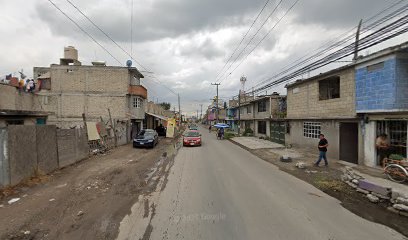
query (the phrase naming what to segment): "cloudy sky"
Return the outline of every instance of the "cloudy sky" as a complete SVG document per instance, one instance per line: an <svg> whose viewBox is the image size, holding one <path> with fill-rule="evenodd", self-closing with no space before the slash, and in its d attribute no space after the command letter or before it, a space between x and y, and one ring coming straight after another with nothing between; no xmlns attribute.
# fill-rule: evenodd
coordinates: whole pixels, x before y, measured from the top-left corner
<svg viewBox="0 0 408 240"><path fill-rule="evenodd" d="M141 70L147 70L153 73L145 73L146 77L143 81L149 92L149 99L156 101L168 101L175 105L178 97L168 89L180 94L184 111L191 114L200 108L199 104L209 105L209 101L215 94L215 87L209 84L221 80L220 97L225 100L237 93L240 87L239 78L244 74L247 78L246 88L249 89L257 83L279 72L283 67L328 41L333 39L357 25L359 19L367 19L398 0L301 0L271 32L265 39L249 56L245 57L285 13L296 0L283 0L269 19L267 18L280 1L270 1L239 49L232 59L238 58L236 62L227 72L221 70L252 23L266 1L258 0L133 0L133 57L144 66L135 65ZM94 60L106 60L109 66L120 64L83 33L47 0L0 0L2 12L0 22L0 76L23 69L30 76L34 66L47 66L52 63L57 63L62 55L64 46L75 46L79 51L79 57L83 64L89 64ZM127 51L131 52L131 10L132 0L70 0ZM130 58L94 27L66 0L51 0L95 38L116 58L123 64ZM369 50L373 51L408 40L406 34ZM249 41L259 28L259 32L241 55L238 54ZM278 91L284 93L283 86L268 91ZM266 19L266 25L260 27ZM236 67L242 60L242 64Z"/></svg>

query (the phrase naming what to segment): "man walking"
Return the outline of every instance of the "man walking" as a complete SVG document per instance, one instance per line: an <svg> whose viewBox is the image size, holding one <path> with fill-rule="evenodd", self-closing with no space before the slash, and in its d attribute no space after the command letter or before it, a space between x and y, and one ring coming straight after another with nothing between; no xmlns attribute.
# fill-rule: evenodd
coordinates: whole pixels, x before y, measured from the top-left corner
<svg viewBox="0 0 408 240"><path fill-rule="evenodd" d="M319 166L320 163L323 158L325 162L325 166L328 166L328 163L326 155L327 152L328 142L325 138L324 134L320 134L319 137L320 140L318 144L319 153L319 157L317 162L313 165L318 166Z"/></svg>

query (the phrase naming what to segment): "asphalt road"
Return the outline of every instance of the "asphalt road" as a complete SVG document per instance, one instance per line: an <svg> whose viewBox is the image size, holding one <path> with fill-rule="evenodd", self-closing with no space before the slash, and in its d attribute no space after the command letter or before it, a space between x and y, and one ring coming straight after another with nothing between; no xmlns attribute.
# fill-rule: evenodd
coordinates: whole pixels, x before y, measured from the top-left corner
<svg viewBox="0 0 408 240"><path fill-rule="evenodd" d="M174 165L171 169L166 187L158 196L154 215L150 221L150 239L223 239L283 239L287 240L298 239L360 239L407 239L388 227L371 222L355 215L342 207L337 200L327 195L314 187L278 169L273 165L264 161L226 140L216 140L215 134L209 134L207 130L203 130L203 147L183 147L176 157ZM131 239L137 236L128 234L126 238Z"/></svg>

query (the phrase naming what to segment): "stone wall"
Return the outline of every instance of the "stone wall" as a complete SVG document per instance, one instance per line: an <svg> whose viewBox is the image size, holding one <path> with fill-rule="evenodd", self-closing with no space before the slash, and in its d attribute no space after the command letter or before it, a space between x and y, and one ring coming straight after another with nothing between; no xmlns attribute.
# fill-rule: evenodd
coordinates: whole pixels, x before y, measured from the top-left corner
<svg viewBox="0 0 408 240"><path fill-rule="evenodd" d="M328 76L314 78L313 80L308 81L287 87L287 118L324 118L347 117L356 117L355 106L355 95L354 72L354 68L349 69L343 70L335 74ZM319 81L331 76L340 76L340 98L324 100L319 100Z"/></svg>

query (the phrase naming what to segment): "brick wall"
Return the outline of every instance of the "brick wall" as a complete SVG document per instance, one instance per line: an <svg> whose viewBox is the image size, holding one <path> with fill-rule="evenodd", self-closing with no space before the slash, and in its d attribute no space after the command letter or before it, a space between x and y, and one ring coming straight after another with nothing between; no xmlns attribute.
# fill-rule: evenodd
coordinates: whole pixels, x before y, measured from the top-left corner
<svg viewBox="0 0 408 240"><path fill-rule="evenodd" d="M353 117L356 115L355 108L355 94L354 73L354 69L347 69L331 76L339 76L340 76L340 98L325 100L319 100L319 80L322 80L330 76L321 77L292 86L288 86L287 97L287 118L314 118L337 117Z"/></svg>
<svg viewBox="0 0 408 240"><path fill-rule="evenodd" d="M370 65L357 68L356 73L356 106L357 112L368 112L408 110L408 59L403 57L391 56L391 57L381 62L374 62ZM368 68L374 64L383 64L383 66L374 70Z"/></svg>

